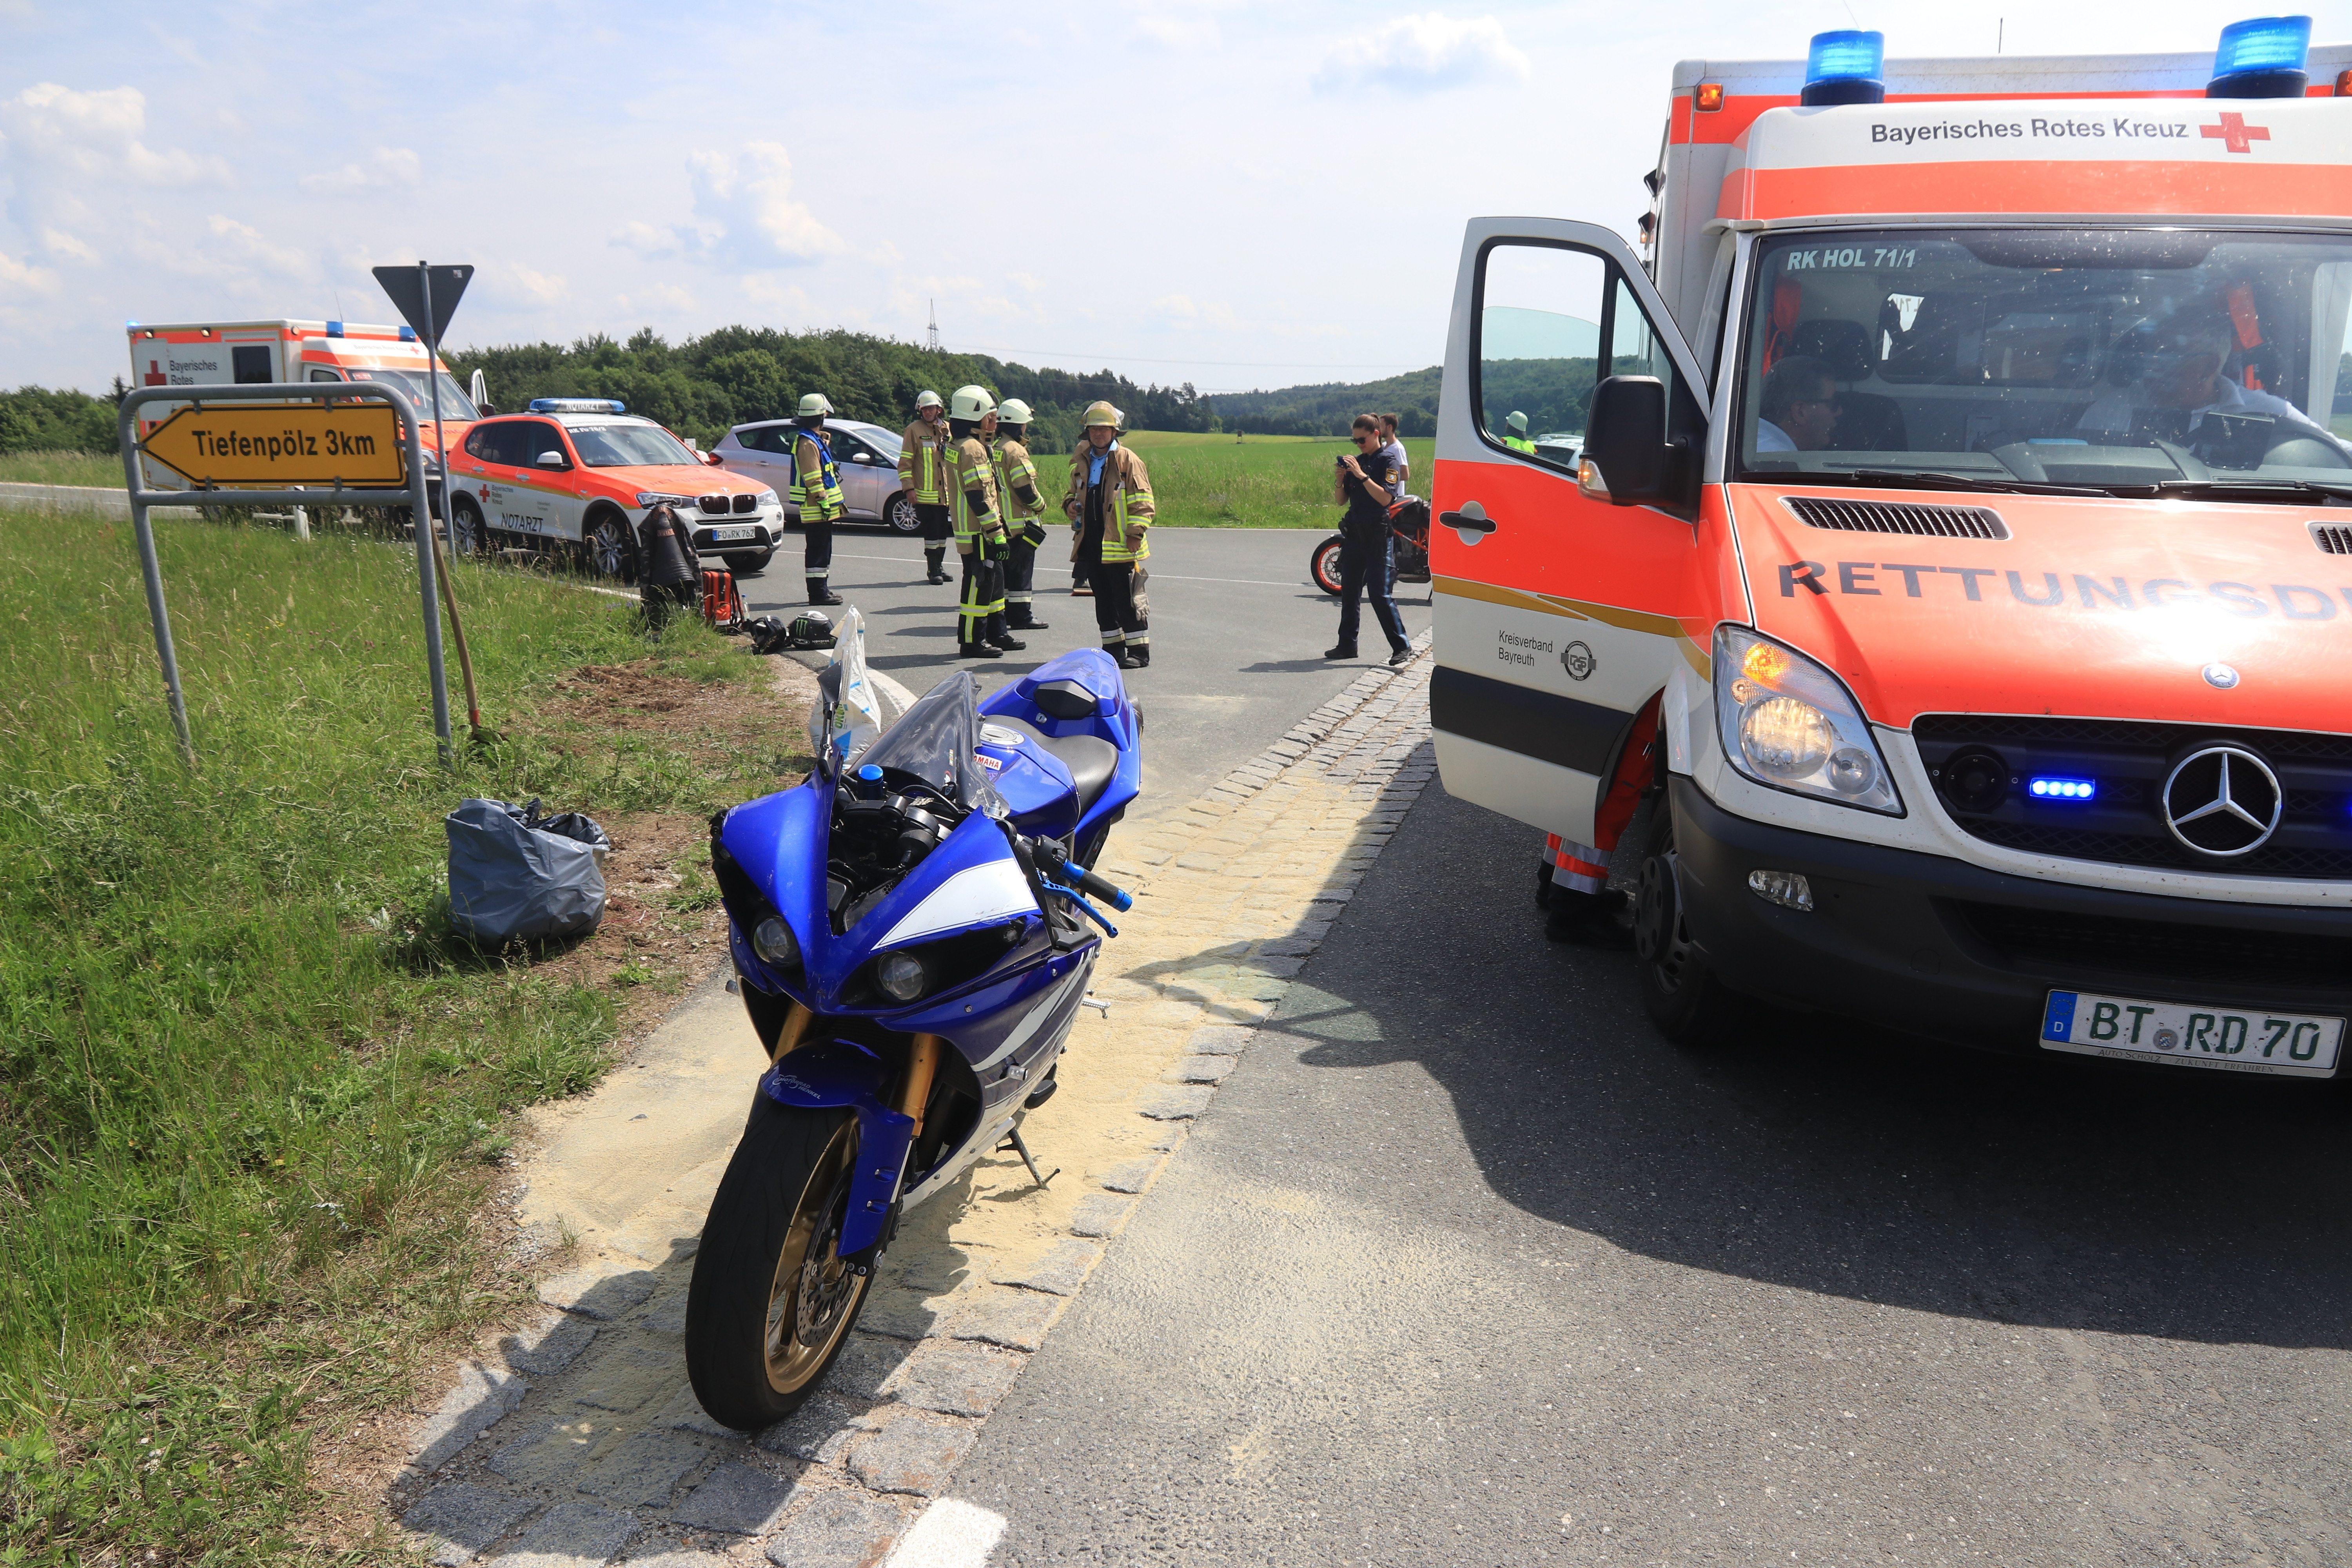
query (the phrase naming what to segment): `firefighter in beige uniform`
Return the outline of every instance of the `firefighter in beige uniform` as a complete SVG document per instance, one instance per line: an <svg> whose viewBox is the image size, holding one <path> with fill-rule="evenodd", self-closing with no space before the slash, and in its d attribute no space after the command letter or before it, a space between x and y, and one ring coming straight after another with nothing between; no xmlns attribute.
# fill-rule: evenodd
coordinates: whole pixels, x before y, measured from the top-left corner
<svg viewBox="0 0 2352 1568"><path fill-rule="evenodd" d="M1048 629L1046 624L1034 618L1033 588L1036 551L1049 537L1045 524L1045 502L1039 492L1037 469L1025 444L1033 410L1022 399L1009 398L1000 404L994 453L1000 496L1007 518L1008 543L1004 589L1006 627L1011 631Z"/></svg>
<svg viewBox="0 0 2352 1568"><path fill-rule="evenodd" d="M1149 552L1147 533L1155 508L1146 468L1139 457L1118 441L1119 414L1108 401L1097 401L1085 412L1085 439L1073 455L1065 512L1075 526L1073 559L1091 571L1097 625L1104 646L1124 668L1145 668L1150 662L1145 560Z"/></svg>
<svg viewBox="0 0 2352 1568"><path fill-rule="evenodd" d="M929 584L951 582L943 568L943 558L952 530L948 487L948 451L945 405L937 392L923 390L916 398L917 419L904 431L898 471L899 486L915 508L921 529Z"/></svg>
<svg viewBox="0 0 2352 1568"><path fill-rule="evenodd" d="M1008 552L1005 521L989 443L996 428L996 402L984 387L971 385L956 390L950 401L950 482L954 539L962 559L962 584L958 619L959 655L967 658L993 658L1026 647L1025 643L1010 636L1004 625L1003 567Z"/></svg>

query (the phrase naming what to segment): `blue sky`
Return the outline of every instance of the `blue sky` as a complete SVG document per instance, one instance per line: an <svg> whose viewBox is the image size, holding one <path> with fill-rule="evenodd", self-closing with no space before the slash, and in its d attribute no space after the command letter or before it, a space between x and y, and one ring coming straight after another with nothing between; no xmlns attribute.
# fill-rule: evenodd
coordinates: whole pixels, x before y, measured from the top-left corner
<svg viewBox="0 0 2352 1568"><path fill-rule="evenodd" d="M1368 378L1438 361L1464 219L1481 213L1537 213L1632 226L1656 149L1674 60L1800 56L1812 30L1857 25L1884 28L1892 55L1990 54L2003 15L2009 53L2207 48L2242 8L2163 1L2053 6L1663 0L1643 5L1337 5L1233 3L857 6L496 3L457 8L0 0L0 382L101 387L124 366L122 321L278 316L393 320L368 268L423 257L481 268L450 333L454 344L561 339L650 327L674 339L719 325L845 326L919 340L932 300L948 346L1217 390ZM2321 39L2352 35L2352 6L2315 8Z"/></svg>

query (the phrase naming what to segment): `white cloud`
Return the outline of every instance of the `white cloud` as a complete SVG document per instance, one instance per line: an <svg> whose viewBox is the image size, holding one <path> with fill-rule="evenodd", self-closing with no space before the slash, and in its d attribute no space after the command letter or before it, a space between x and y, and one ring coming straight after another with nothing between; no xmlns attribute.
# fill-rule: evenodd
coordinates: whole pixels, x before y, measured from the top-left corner
<svg viewBox="0 0 2352 1568"><path fill-rule="evenodd" d="M1433 12L1403 16L1385 24L1367 37L1351 39L1331 51L1315 75L1315 88L1327 92L1361 86L1381 86L1402 91L1432 91L1478 84L1523 82L1531 75L1530 61L1507 37L1501 23L1491 16L1462 19Z"/></svg>
<svg viewBox="0 0 2352 1568"><path fill-rule="evenodd" d="M415 151L404 148L378 148L364 164L354 162L339 170L306 175L299 182L305 190L320 193L364 192L415 186L422 179L421 159Z"/></svg>
<svg viewBox="0 0 2352 1568"><path fill-rule="evenodd" d="M145 143L145 96L133 86L82 93L56 83L40 83L0 105L0 128L10 139L10 159L20 180L29 171L85 180L126 179L152 186L227 179L227 167L218 157L200 157L182 150L157 151Z"/></svg>
<svg viewBox="0 0 2352 1568"><path fill-rule="evenodd" d="M0 251L0 300L33 295L48 295L56 292L59 280L57 272L20 259Z"/></svg>
<svg viewBox="0 0 2352 1568"><path fill-rule="evenodd" d="M792 195L792 163L785 147L773 142L751 142L738 154L698 151L687 158L694 216L686 224L665 227L633 220L614 237L615 242L651 255L680 253L758 269L807 266L845 251L845 242Z"/></svg>

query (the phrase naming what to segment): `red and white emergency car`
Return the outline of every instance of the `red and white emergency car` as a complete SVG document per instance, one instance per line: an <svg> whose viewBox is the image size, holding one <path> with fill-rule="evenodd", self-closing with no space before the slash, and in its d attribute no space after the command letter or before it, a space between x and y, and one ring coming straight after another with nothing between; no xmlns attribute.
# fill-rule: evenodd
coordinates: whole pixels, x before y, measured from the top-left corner
<svg viewBox="0 0 2352 1568"><path fill-rule="evenodd" d="M621 402L599 399L534 399L526 413L481 419L450 454L452 529L462 550L501 542L572 546L605 576L626 577L634 574L635 526L652 507L668 502L691 522L698 552L722 556L739 572L764 567L783 531L783 506L773 489L712 466L656 421L628 415Z"/></svg>
<svg viewBox="0 0 2352 1568"><path fill-rule="evenodd" d="M1570 887L1593 887L1633 822L1633 924L1649 1012L1679 1042L1736 1036L1748 997L1979 1045L2318 1078L2339 1072L2352 1000L2352 46L2315 48L2284 19L2231 28L2221 55L1878 61L1871 35L1824 36L1810 61L1678 65L1643 258L1593 223L1486 217L1468 226L1453 309L1434 479L1435 746L1447 789L1543 829ZM1506 443L1512 410L1539 428L1584 432L1574 455Z"/></svg>
<svg viewBox="0 0 2352 1568"><path fill-rule="evenodd" d="M213 384L367 381L394 386L404 394L417 425L429 477L434 461L433 405L426 351L412 328L326 321L271 321L128 324L133 386L201 386ZM432 367L439 381L443 443L453 451L481 412L453 379L444 360ZM142 430L167 420L179 405L161 403L142 410ZM156 489L177 489L184 482L169 471L150 464L147 482Z"/></svg>

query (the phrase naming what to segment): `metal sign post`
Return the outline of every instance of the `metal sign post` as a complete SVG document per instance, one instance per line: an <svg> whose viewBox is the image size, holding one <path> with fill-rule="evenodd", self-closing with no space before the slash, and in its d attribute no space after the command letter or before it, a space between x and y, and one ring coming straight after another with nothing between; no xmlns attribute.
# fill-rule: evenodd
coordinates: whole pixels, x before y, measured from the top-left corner
<svg viewBox="0 0 2352 1568"><path fill-rule="evenodd" d="M405 489L415 527L426 652L439 760L445 768L453 765L449 709L436 588L432 516L416 421L400 391L376 383L336 383L329 392L324 384L260 384L136 388L120 405L118 427L148 605L175 729L184 759L194 767L195 758L149 514L150 507L378 504ZM177 427L178 434L156 460L189 477L194 488L170 491L145 489L136 410L158 401L190 405L149 437ZM390 471L373 444L383 434L381 412L360 404L388 404L396 416L402 467ZM275 482L282 488L218 489L222 479L236 484ZM206 405L221 405L218 418L205 419ZM278 405L267 411L239 405Z"/></svg>

